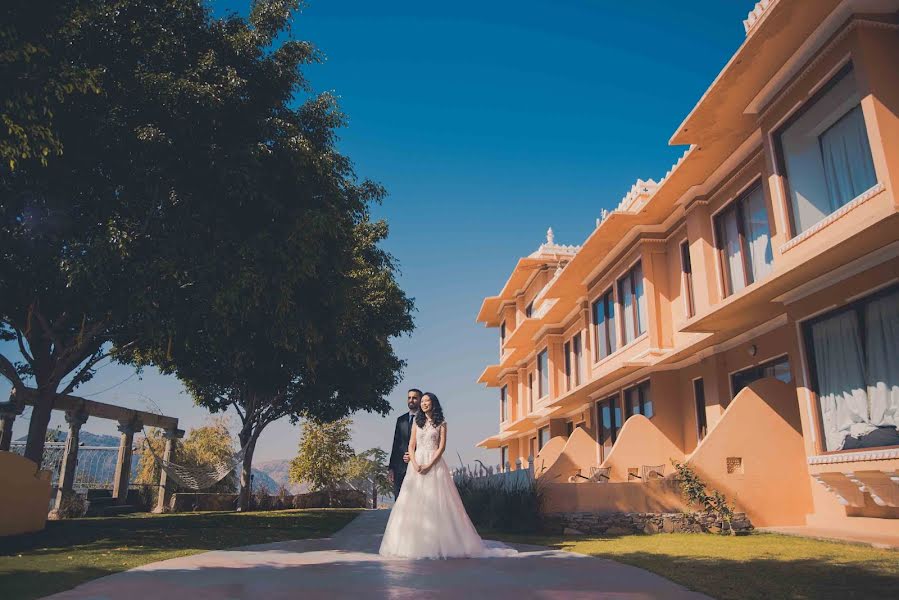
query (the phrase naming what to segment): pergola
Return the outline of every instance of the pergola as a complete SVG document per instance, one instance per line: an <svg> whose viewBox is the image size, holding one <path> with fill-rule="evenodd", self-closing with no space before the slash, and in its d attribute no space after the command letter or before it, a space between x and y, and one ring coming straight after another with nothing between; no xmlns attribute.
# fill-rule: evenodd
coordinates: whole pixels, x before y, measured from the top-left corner
<svg viewBox="0 0 899 600"><path fill-rule="evenodd" d="M61 465L58 488L52 513L59 510L65 498L72 493L78 456L80 430L89 417L118 421L120 437L114 481L113 494L115 504L122 505L126 503L130 477L134 433L147 426L163 429L166 442L162 460L171 461L176 440L184 436L184 431L179 429L177 418L122 407L59 393L54 401L54 410L63 410L68 427L68 433ZM16 417L22 413L25 407L34 404L37 394L36 390L27 389L18 393L13 389L8 402L0 403L0 451L9 451L12 440L12 429ZM157 502L154 512L164 512L169 496L167 472L161 468Z"/></svg>

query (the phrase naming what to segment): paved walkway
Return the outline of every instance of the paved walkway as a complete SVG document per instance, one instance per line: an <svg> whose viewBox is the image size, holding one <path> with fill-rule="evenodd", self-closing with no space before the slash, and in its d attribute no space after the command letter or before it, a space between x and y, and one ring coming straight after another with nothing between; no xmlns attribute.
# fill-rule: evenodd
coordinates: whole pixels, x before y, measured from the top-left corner
<svg viewBox="0 0 899 600"><path fill-rule="evenodd" d="M72 590L49 597L55 600L99 600L114 599L137 600L223 600L228 599L277 600L359 598L371 599L440 598L462 600L515 598L566 599L703 599L707 598L644 570L611 561L558 551L525 546L516 558L502 558L406 561L382 559L377 553L389 511L367 511L331 538L274 543L224 551L216 551L154 563L86 583Z"/></svg>

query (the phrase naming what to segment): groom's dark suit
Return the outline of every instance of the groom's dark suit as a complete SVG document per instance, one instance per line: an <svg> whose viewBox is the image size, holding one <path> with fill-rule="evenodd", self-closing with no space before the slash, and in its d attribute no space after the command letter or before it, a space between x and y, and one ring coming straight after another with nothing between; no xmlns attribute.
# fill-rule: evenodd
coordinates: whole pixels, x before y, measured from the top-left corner
<svg viewBox="0 0 899 600"><path fill-rule="evenodd" d="M393 485L395 498L398 497L407 469L407 464L403 460L403 456L408 450L412 427L413 417L410 413L405 413L397 418L393 444L388 466L394 472L394 480Z"/></svg>

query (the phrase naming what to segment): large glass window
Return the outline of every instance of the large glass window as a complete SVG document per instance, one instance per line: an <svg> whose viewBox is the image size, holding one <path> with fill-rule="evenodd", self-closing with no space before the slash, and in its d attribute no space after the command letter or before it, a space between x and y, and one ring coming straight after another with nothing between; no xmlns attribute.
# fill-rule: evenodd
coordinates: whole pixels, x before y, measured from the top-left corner
<svg viewBox="0 0 899 600"><path fill-rule="evenodd" d="M528 413L533 412L534 400L534 380L533 371L528 374Z"/></svg>
<svg viewBox="0 0 899 600"><path fill-rule="evenodd" d="M597 350L596 357L596 361L609 355L616 350L617 343L616 334L614 323L615 315L614 302L612 290L610 289L593 303L593 317L596 335Z"/></svg>
<svg viewBox="0 0 899 600"><path fill-rule="evenodd" d="M583 354L581 338L581 333L577 333L572 340L573 347L574 377L574 385L577 386L581 384L581 371L583 367Z"/></svg>
<svg viewBox="0 0 899 600"><path fill-rule="evenodd" d="M619 282L619 300L621 307L623 338L624 344L628 344L646 331L646 322L647 316L642 267L641 263L637 263Z"/></svg>
<svg viewBox="0 0 899 600"><path fill-rule="evenodd" d="M803 232L876 184L876 176L856 82L850 63L781 129L777 136L780 148L781 173L786 176L794 236Z"/></svg>
<svg viewBox="0 0 899 600"><path fill-rule="evenodd" d="M792 383L789 359L785 356L740 371L733 374L731 378L734 398L744 387L753 382L766 377L774 377L786 383Z"/></svg>
<svg viewBox="0 0 899 600"><path fill-rule="evenodd" d="M572 390L572 365L571 344L570 340L564 344L564 361L566 385L566 390Z"/></svg>
<svg viewBox="0 0 899 600"><path fill-rule="evenodd" d="M640 414L650 419L654 416L653 404L650 393L650 382L646 381L624 391L626 416L629 417L636 414Z"/></svg>
<svg viewBox="0 0 899 600"><path fill-rule="evenodd" d="M602 448L602 461L606 458L617 438L618 433L622 425L622 417L620 405L617 397L612 397L597 403L598 439L599 443Z"/></svg>
<svg viewBox="0 0 899 600"><path fill-rule="evenodd" d="M542 398L549 393L549 379L548 356L548 350L545 349L539 353L537 359L538 381L538 398Z"/></svg>
<svg viewBox="0 0 899 600"><path fill-rule="evenodd" d="M766 276L772 270L773 260L766 205L761 185L757 185L715 216L717 242L722 258L726 294L729 295Z"/></svg>
<svg viewBox="0 0 899 600"><path fill-rule="evenodd" d="M503 386L500 391L501 409L501 420L504 422L509 419L508 400L508 391L507 386Z"/></svg>
<svg viewBox="0 0 899 600"><path fill-rule="evenodd" d="M697 424L697 433L698 441L702 441L708 432L704 389L704 380L700 378L693 381L694 391L694 396Z"/></svg>
<svg viewBox="0 0 899 600"><path fill-rule="evenodd" d="M688 318L695 316L695 306L694 287L691 260L689 252L689 243L685 240L680 247L682 272L683 290L685 301L685 313Z"/></svg>
<svg viewBox="0 0 899 600"><path fill-rule="evenodd" d="M549 442L550 438L549 427L548 426L538 429L538 450L542 450L543 447Z"/></svg>
<svg viewBox="0 0 899 600"><path fill-rule="evenodd" d="M813 384L821 414L825 451L899 445L899 319L899 288L892 289L815 319L805 325L805 337Z"/></svg>
<svg viewBox="0 0 899 600"><path fill-rule="evenodd" d="M500 356L502 356L503 351L505 343L506 335L506 324L504 320L500 326Z"/></svg>

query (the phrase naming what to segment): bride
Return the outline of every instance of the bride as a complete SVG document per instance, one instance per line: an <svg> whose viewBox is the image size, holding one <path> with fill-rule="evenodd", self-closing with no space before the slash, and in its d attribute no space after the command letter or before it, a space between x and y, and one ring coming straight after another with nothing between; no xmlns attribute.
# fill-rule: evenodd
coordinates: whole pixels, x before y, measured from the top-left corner
<svg viewBox="0 0 899 600"><path fill-rule="evenodd" d="M391 512L379 551L382 556L406 558L440 558L497 556L515 552L509 548L489 548L479 536L465 511L451 474L442 456L446 448L447 427L438 398L432 393L424 393L409 441L409 469L396 502Z"/></svg>

